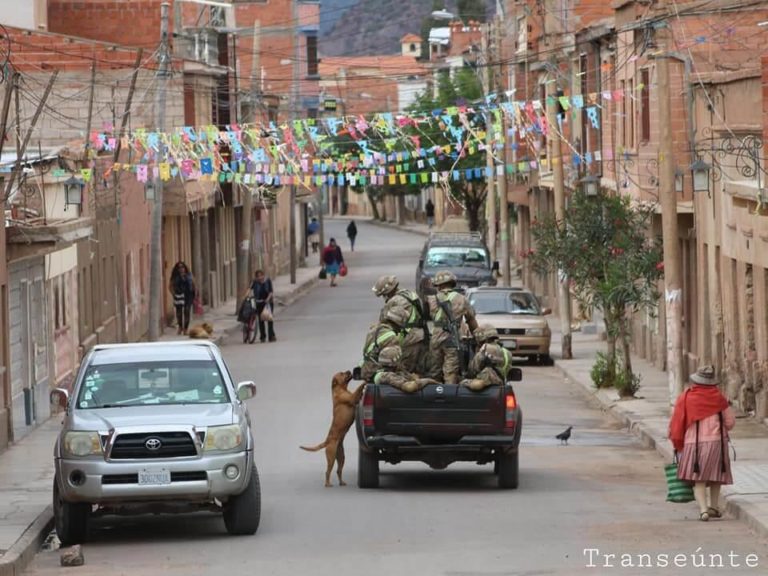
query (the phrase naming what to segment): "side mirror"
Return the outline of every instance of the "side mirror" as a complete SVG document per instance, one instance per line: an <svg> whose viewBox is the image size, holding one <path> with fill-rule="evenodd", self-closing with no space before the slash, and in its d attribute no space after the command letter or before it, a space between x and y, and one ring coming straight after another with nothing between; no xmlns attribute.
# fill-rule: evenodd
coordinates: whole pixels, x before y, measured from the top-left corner
<svg viewBox="0 0 768 576"><path fill-rule="evenodd" d="M50 393L50 401L53 406L66 410L68 406L69 402L69 393L66 389L60 388L54 388Z"/></svg>
<svg viewBox="0 0 768 576"><path fill-rule="evenodd" d="M255 384L252 380L238 383L237 388L237 396L239 400L243 401L247 400L256 396L257 389Z"/></svg>
<svg viewBox="0 0 768 576"><path fill-rule="evenodd" d="M353 368L352 373L352 379L356 381L362 380L361 367L357 366Z"/></svg>
<svg viewBox="0 0 768 576"><path fill-rule="evenodd" d="M551 308L543 308L541 312L542 312L542 315L547 316L545 315L550 315L552 312Z"/></svg>
<svg viewBox="0 0 768 576"><path fill-rule="evenodd" d="M517 382L522 381L522 370L519 368L510 368L507 378L508 381Z"/></svg>
<svg viewBox="0 0 768 576"><path fill-rule="evenodd" d="M492 271L494 271L498 272L500 268L499 262L498 261L494 261L492 265Z"/></svg>
<svg viewBox="0 0 768 576"><path fill-rule="evenodd" d="M418 264L419 268L423 268L424 266L424 259L420 259Z"/></svg>

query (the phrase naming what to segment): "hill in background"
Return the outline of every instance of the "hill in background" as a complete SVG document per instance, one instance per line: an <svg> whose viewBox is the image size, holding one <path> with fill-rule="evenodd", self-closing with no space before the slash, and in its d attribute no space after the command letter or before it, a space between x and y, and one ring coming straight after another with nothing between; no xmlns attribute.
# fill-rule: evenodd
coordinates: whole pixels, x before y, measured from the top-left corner
<svg viewBox="0 0 768 576"><path fill-rule="evenodd" d="M400 52L399 39L410 32L421 36L422 21L432 13L433 0L322 0L321 9L321 31L320 48L321 54L326 56L392 54ZM486 0L486 14L490 17L495 11L496 0ZM456 12L456 0L447 0L446 5L448 10ZM353 3L347 10L342 9L351 2Z"/></svg>

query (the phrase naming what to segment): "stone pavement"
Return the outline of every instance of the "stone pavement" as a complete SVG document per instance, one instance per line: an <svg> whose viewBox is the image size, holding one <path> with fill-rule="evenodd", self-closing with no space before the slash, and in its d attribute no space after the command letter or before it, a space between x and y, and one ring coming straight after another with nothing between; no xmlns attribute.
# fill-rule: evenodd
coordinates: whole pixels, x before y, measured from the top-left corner
<svg viewBox="0 0 768 576"><path fill-rule="evenodd" d="M572 344L573 360L560 359L561 343L557 318L549 322L553 329L552 349L556 367L563 373L566 382L577 386L595 403L620 421L647 446L654 449L668 462L672 462L674 452L666 435L671 412L667 374L646 361L636 357L632 358L633 368L642 378L636 399L620 399L615 390L597 390L592 384L590 373L597 351L605 351L605 342L597 335L591 335L574 332ZM734 485L723 488L728 513L745 522L762 538L768 537L768 427L754 419L743 415L737 415L737 423L731 434L733 446L731 453ZM578 445L578 430L574 428L572 442ZM660 477L658 482L665 482L664 478Z"/></svg>
<svg viewBox="0 0 768 576"><path fill-rule="evenodd" d="M0 454L0 576L19 576L37 552L53 527L51 496L54 470L53 461L53 447L61 426L63 415L53 416L24 438ZM279 316L281 308L289 305L316 285L319 267L297 269L296 285L291 285L288 276L281 276L273 279L276 302L275 316ZM194 318L193 323L208 321L212 322L220 343L226 335L237 333L241 329L235 315L236 301L232 300L220 308L209 310L203 316ZM166 328L163 340L174 340L184 338L175 334L175 329Z"/></svg>

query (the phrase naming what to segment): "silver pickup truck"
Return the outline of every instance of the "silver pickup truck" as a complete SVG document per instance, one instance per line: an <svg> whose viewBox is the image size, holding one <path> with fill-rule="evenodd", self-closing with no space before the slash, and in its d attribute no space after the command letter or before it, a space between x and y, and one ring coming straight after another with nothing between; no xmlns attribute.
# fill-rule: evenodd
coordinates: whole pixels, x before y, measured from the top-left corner
<svg viewBox="0 0 768 576"><path fill-rule="evenodd" d="M63 428L54 447L55 471L53 498L56 531L63 545L84 542L92 515L181 512L207 509L222 512L227 532L234 534L255 534L260 520L260 486L254 459L250 419L244 400L256 395L253 381L235 385L216 345L206 341L95 346L83 361L71 394L61 388L52 391L52 402L66 409Z"/></svg>

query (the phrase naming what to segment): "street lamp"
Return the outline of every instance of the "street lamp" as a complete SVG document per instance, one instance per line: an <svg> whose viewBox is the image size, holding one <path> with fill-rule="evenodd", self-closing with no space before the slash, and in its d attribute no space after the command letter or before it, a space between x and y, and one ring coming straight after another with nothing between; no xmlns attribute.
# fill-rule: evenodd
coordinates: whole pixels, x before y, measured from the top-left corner
<svg viewBox="0 0 768 576"><path fill-rule="evenodd" d="M432 18L438 20L446 20L451 21L455 18L454 14L444 9L440 10L432 11L431 16Z"/></svg>
<svg viewBox="0 0 768 576"><path fill-rule="evenodd" d="M690 167L692 175L694 192L709 192L709 177L711 166L707 163L701 160L701 158L698 158Z"/></svg>
<svg viewBox="0 0 768 576"><path fill-rule="evenodd" d="M65 192L65 208L71 205L82 206L83 200L82 198L85 185L84 181L78 178L72 176L63 183Z"/></svg>
<svg viewBox="0 0 768 576"><path fill-rule="evenodd" d="M589 197L593 197L597 196L599 192L600 182L600 178L594 175L590 175L581 179L580 182L582 186L583 193Z"/></svg>
<svg viewBox="0 0 768 576"><path fill-rule="evenodd" d="M155 201L155 183L153 179L149 179L145 184L145 201Z"/></svg>

